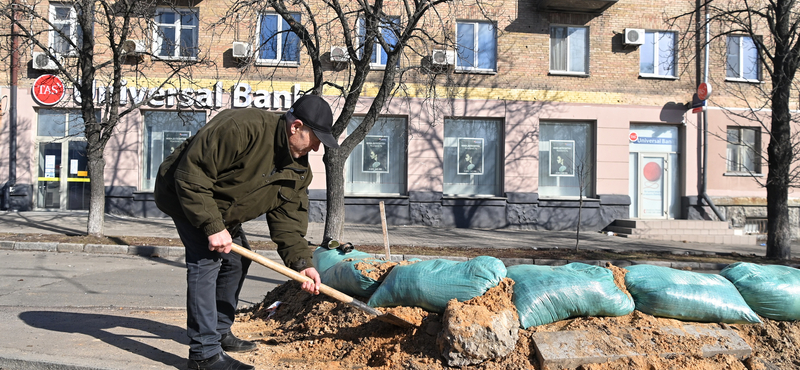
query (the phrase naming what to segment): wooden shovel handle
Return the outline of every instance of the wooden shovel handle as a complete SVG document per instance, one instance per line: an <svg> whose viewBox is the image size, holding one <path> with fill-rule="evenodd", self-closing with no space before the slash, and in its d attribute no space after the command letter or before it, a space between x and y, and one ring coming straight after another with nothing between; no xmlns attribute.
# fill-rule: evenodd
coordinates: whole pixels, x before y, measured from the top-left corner
<svg viewBox="0 0 800 370"><path fill-rule="evenodd" d="M270 269L301 283L307 281L313 281L312 279L295 271L281 264L234 243L232 247L231 251L236 253L260 264ZM354 300L353 298L330 287L324 284L320 284L320 292L341 302L347 304L351 304Z"/></svg>

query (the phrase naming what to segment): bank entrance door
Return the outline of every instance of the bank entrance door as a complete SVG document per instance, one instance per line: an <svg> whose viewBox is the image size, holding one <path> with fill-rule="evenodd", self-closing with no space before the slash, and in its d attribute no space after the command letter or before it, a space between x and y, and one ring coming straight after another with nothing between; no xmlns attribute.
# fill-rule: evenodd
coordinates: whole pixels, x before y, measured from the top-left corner
<svg viewBox="0 0 800 370"><path fill-rule="evenodd" d="M674 126L648 125L631 125L630 136L629 194L631 198L630 217L648 219L673 219L680 216L679 191L678 127Z"/></svg>
<svg viewBox="0 0 800 370"><path fill-rule="evenodd" d="M82 120L77 119L79 112L70 110L41 110L39 114L36 145L38 169L37 170L35 202L37 209L68 210L89 210L90 186L88 170L88 162L86 154L86 142L82 134Z"/></svg>

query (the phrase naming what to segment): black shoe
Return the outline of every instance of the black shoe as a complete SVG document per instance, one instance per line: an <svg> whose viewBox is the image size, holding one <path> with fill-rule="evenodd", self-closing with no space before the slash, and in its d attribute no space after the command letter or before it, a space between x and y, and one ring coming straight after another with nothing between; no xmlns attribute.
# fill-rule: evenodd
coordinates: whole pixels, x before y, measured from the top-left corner
<svg viewBox="0 0 800 370"><path fill-rule="evenodd" d="M222 349L227 352L246 352L255 350L257 346L254 342L242 340L236 337L235 337L233 333L222 334L221 345Z"/></svg>
<svg viewBox="0 0 800 370"><path fill-rule="evenodd" d="M251 365L245 364L229 356L223 351L209 358L202 360L188 360L188 369L207 370L255 370L255 367Z"/></svg>

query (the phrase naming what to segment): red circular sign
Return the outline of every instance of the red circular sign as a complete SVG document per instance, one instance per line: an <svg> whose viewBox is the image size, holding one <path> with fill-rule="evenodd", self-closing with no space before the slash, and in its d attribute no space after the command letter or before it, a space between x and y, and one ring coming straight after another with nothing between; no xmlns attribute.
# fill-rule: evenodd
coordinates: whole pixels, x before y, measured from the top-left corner
<svg viewBox="0 0 800 370"><path fill-rule="evenodd" d="M655 162L649 162L644 166L643 170L643 174L646 180L653 182L658 180L661 176L662 171L660 165Z"/></svg>
<svg viewBox="0 0 800 370"><path fill-rule="evenodd" d="M706 100L711 94L712 90L711 86L707 83L701 83L698 87L697 93L700 100Z"/></svg>
<svg viewBox="0 0 800 370"><path fill-rule="evenodd" d="M61 79L54 75L46 74L37 78L34 83L32 89L32 94L34 98L39 104L51 106L56 104L61 101L65 93L64 85Z"/></svg>
<svg viewBox="0 0 800 370"><path fill-rule="evenodd" d="M634 141L634 142L638 140L638 136L635 132L631 132L629 136L630 141Z"/></svg>

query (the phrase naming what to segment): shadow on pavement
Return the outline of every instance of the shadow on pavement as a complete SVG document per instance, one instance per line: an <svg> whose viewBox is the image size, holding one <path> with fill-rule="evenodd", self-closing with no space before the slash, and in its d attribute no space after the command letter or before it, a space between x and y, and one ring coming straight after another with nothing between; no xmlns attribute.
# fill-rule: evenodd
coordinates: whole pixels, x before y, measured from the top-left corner
<svg viewBox="0 0 800 370"><path fill-rule="evenodd" d="M169 366L182 367L186 365L186 359L144 343L140 340L154 340L158 339L174 341L188 346L188 341L184 328L151 320L133 317L86 313L77 313L53 311L29 311L20 313L19 318L32 327L56 332L84 334L127 352L132 353ZM120 332L128 332L131 334L118 334L111 331ZM71 350L79 351L78 347Z"/></svg>

